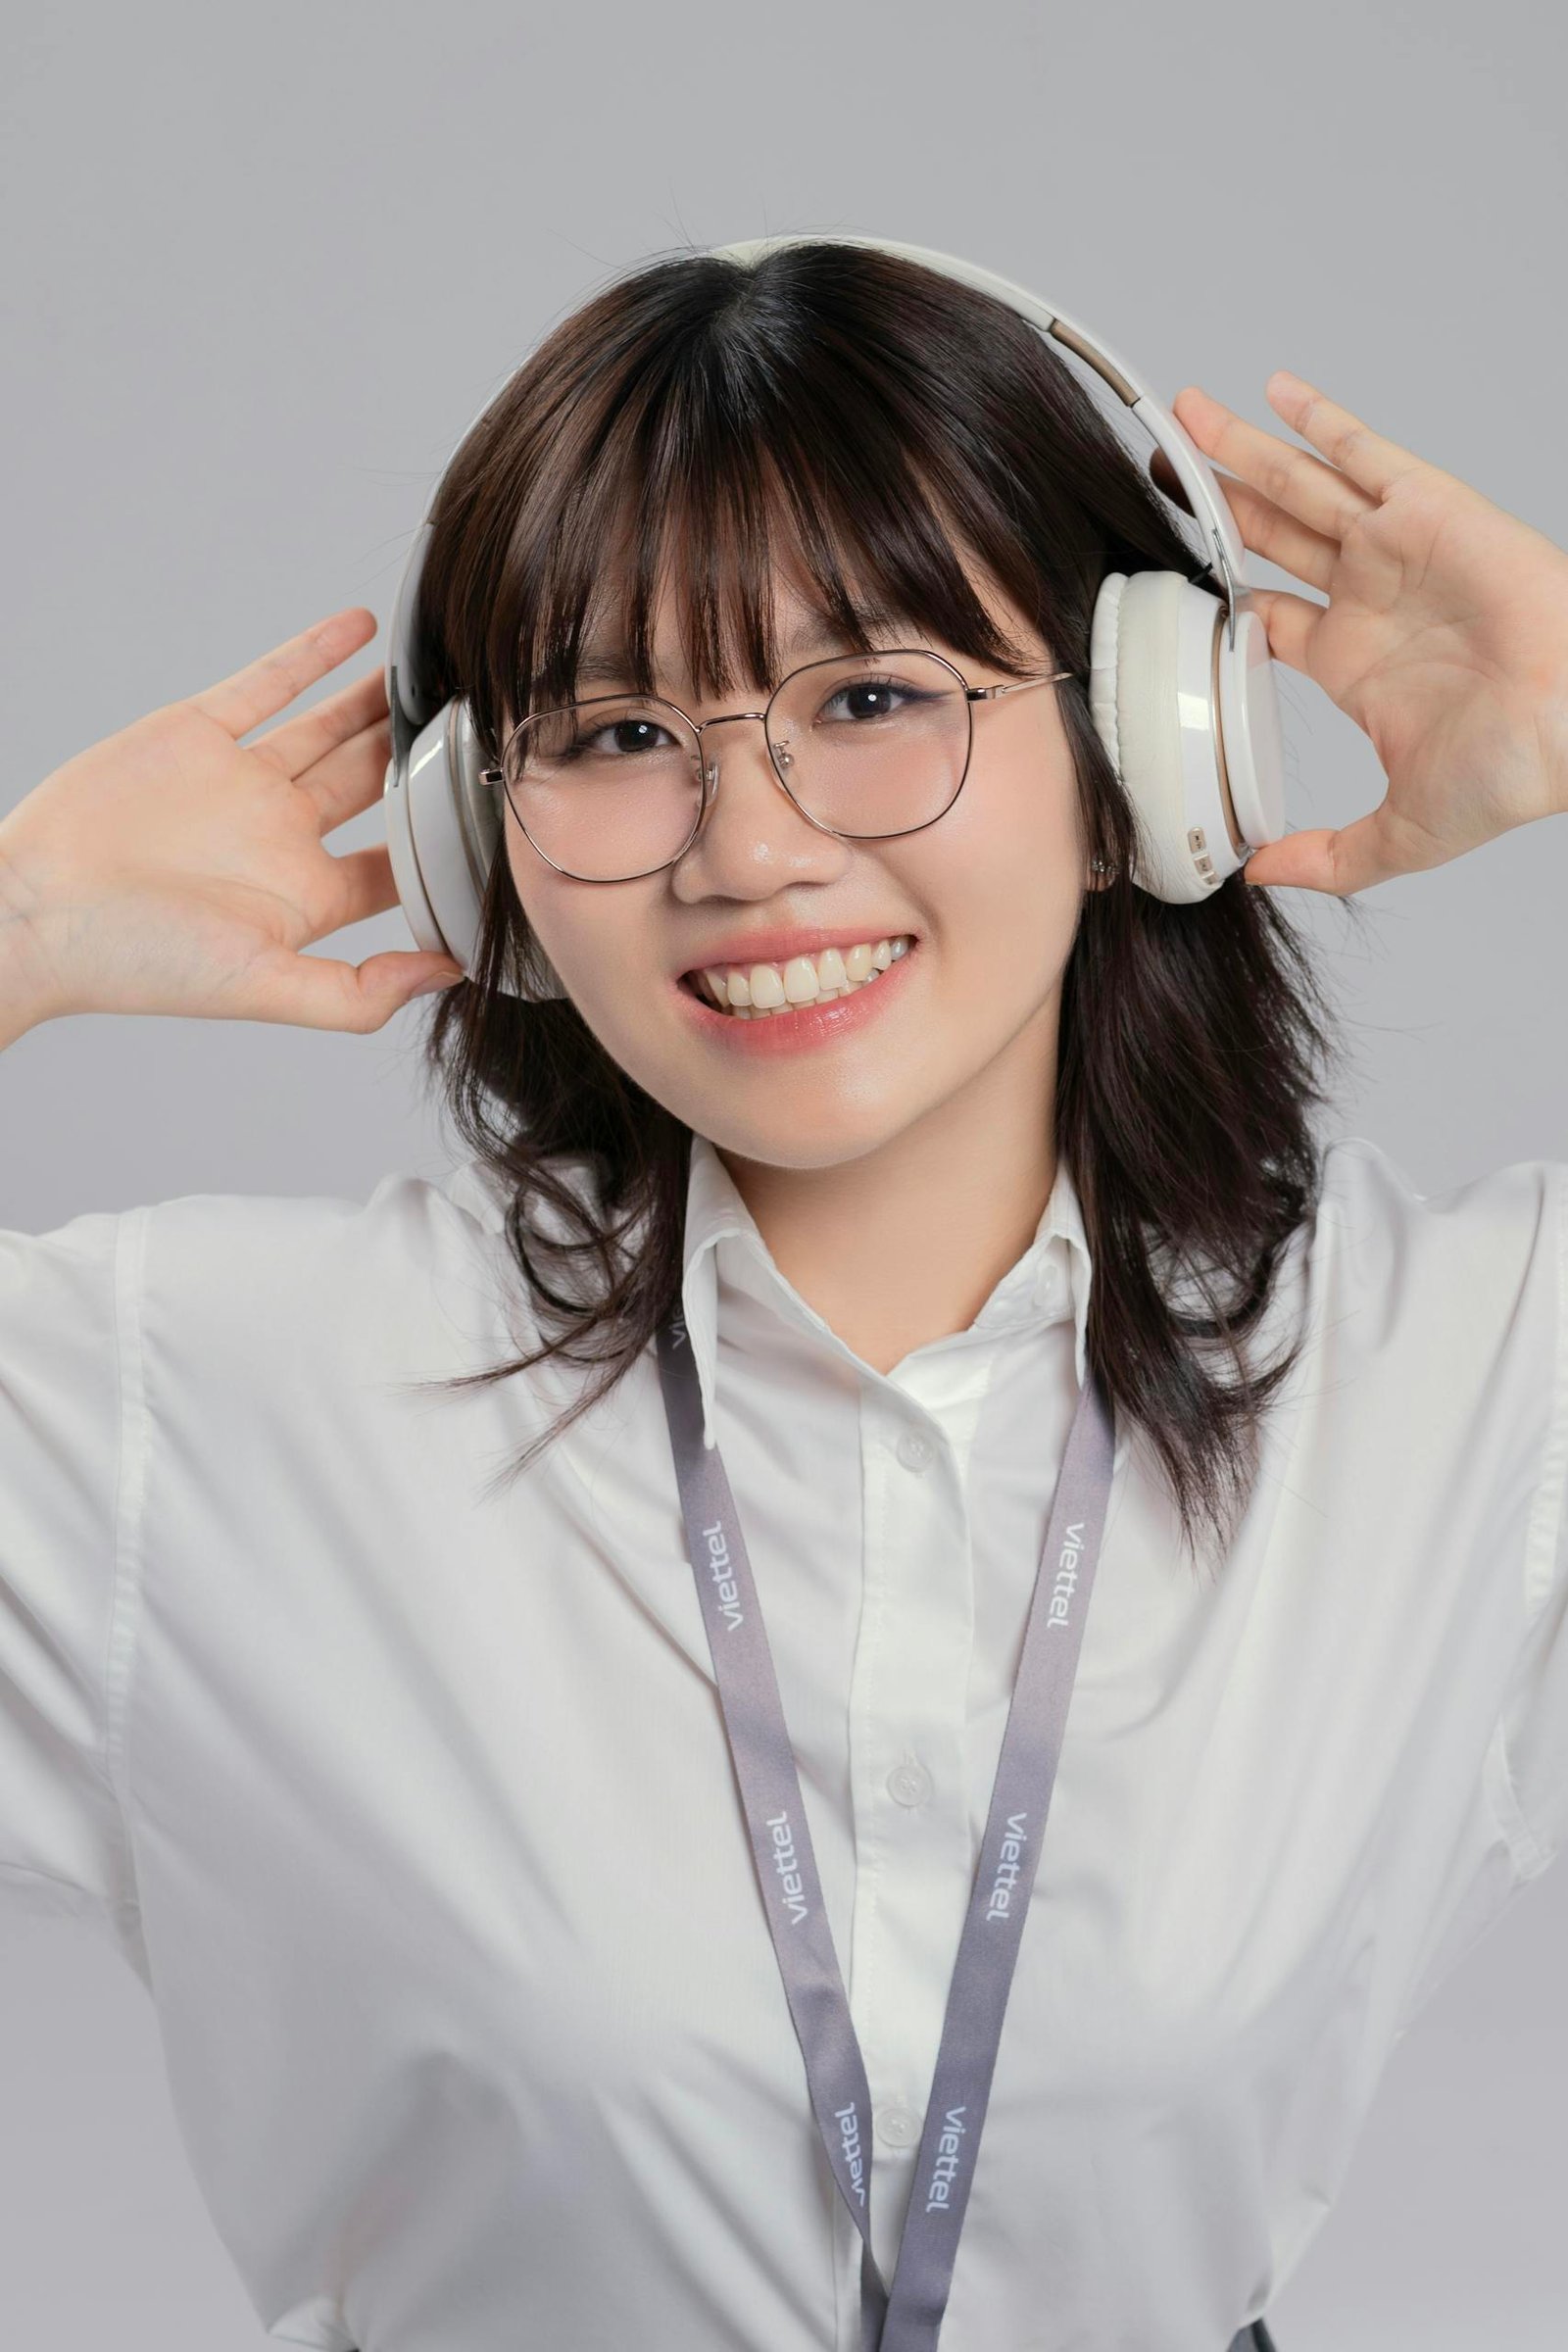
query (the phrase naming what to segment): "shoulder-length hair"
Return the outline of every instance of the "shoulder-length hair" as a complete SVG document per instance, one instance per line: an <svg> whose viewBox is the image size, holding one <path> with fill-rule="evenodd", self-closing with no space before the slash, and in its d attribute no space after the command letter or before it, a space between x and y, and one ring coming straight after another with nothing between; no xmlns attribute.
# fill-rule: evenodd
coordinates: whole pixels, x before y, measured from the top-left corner
<svg viewBox="0 0 1568 2352"><path fill-rule="evenodd" d="M901 256L815 240L776 249L754 266L698 253L657 259L618 276L564 320L517 369L466 436L438 486L422 584L418 670L445 695L466 695L488 764L518 715L570 701L586 628L609 611L638 692L651 692L650 630L661 583L668 578L694 686L715 696L776 676L772 584L785 561L851 647L871 650L879 612L906 614L946 645L1013 675L1031 665L973 594L962 556L977 557L1075 679L1059 689L1089 854L1107 860L1110 887L1087 891L1063 976L1054 1135L1079 1195L1093 1262L1087 1353L1119 1418L1151 1446L1176 1501L1182 1544L1229 1543L1256 1473L1259 1417L1300 1352L1299 1335L1266 1367L1250 1360L1287 1241L1315 1211L1322 1165L1311 1128L1333 1023L1305 947L1268 892L1233 875L1201 903L1168 905L1131 884L1135 816L1089 714L1090 627L1097 591L1106 572L1170 567L1217 589L1107 419L1054 349L1005 304ZM507 1240L529 1289L541 1348L440 1386L492 1382L556 1357L598 1374L505 1472L509 1479L627 1374L677 1298L691 1131L613 1061L568 1000L523 1004L494 983L524 970L533 944L503 848L488 878L475 974L433 1000L424 1055L460 1136L504 1189ZM595 1181L580 1188L564 1162L585 1156Z"/></svg>

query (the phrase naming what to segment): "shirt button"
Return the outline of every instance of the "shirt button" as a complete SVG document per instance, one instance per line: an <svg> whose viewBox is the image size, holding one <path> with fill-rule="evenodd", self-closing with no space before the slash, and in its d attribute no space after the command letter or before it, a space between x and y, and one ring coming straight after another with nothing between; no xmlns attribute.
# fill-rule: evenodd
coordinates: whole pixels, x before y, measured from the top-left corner
<svg viewBox="0 0 1568 2352"><path fill-rule="evenodd" d="M925 1802L931 1793L932 1784L930 1776L924 1768L916 1762L902 1762L889 1773L886 1785L891 1794L900 1804L912 1807Z"/></svg>
<svg viewBox="0 0 1568 2352"><path fill-rule="evenodd" d="M904 2148L917 2144L921 2132L921 2118L906 2107L898 2103L890 2103L875 2110L874 2123L877 2136L890 2147Z"/></svg>
<svg viewBox="0 0 1568 2352"><path fill-rule="evenodd" d="M906 1468L922 1474L930 1464L934 1450L932 1442L922 1433L913 1429L906 1431L899 1439L896 1450L899 1459Z"/></svg>

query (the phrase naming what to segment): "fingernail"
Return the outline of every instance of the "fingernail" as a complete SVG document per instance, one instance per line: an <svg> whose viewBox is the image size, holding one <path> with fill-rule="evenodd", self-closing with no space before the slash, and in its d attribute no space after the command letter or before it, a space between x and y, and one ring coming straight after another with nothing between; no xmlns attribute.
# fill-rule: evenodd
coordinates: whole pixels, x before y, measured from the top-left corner
<svg viewBox="0 0 1568 2352"><path fill-rule="evenodd" d="M412 997L433 992L452 986L466 975L461 970L449 973L436 973L419 982L411 992Z"/></svg>

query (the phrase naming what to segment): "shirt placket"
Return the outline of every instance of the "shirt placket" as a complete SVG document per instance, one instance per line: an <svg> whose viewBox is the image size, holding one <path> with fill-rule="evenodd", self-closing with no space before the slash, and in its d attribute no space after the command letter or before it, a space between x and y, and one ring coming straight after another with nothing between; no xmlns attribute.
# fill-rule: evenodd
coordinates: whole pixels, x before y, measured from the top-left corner
<svg viewBox="0 0 1568 2352"><path fill-rule="evenodd" d="M897 1380L869 1377L862 1390L863 1595L851 1688L850 1757L857 1863L848 1994L866 2068L872 2112L871 2238L884 2278L892 2279L973 1868L962 1745L974 1616L965 1470L994 1350L962 1337L903 1366ZM841 2211L840 2250L849 2290L840 2295L842 2352L857 2352L859 2237L848 2213Z"/></svg>

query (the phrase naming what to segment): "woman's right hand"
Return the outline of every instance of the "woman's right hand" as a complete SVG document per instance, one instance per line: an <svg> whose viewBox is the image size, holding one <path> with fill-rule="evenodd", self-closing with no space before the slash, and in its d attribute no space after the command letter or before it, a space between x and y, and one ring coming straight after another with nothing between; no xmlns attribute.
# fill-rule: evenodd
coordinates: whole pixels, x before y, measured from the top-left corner
<svg viewBox="0 0 1568 2352"><path fill-rule="evenodd" d="M0 822L0 923L7 1003L18 988L25 1022L87 1010L249 1019L362 1032L377 1031L414 994L464 975L452 956L423 951L384 951L358 963L300 953L307 945L399 903L386 843L334 856L321 838L380 797L390 753L390 724L381 666L242 748L237 739L271 717L374 636L374 613L353 607L305 631L205 691L164 706L57 767Z"/></svg>

